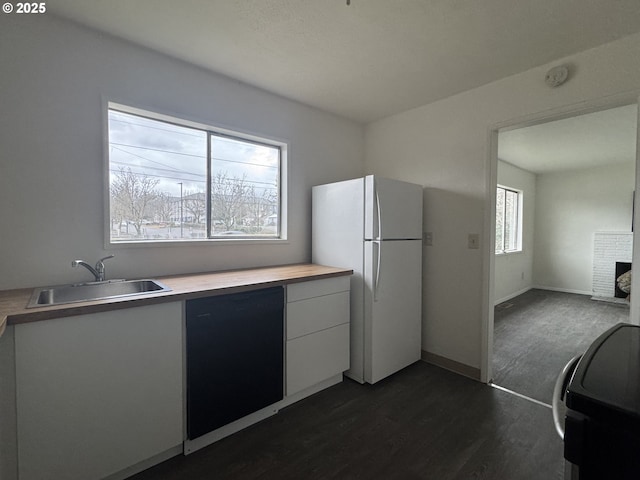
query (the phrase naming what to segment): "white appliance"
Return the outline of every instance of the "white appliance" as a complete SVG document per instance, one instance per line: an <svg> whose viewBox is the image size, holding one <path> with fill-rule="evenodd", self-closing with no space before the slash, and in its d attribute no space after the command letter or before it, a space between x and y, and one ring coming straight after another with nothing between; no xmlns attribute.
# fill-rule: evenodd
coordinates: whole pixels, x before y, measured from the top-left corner
<svg viewBox="0 0 640 480"><path fill-rule="evenodd" d="M422 186L374 176L361 178L312 187L312 258L314 263L353 269L354 274L351 279L351 361L347 376L361 383L374 383L421 359L422 253Z"/></svg>

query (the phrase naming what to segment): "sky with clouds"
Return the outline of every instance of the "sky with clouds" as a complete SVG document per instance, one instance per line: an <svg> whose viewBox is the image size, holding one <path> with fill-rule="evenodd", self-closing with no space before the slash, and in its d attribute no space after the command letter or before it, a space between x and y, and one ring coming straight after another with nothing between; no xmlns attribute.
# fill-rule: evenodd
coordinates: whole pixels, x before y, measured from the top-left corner
<svg viewBox="0 0 640 480"><path fill-rule="evenodd" d="M204 192L206 188L207 162L207 132L195 129L158 121L114 110L109 110L109 167L112 175L121 168L130 169L134 173L146 175L158 181L157 190L168 193L176 198L180 195L182 185L183 192ZM230 177L243 177L258 189L274 188L277 182L279 159L279 148L222 136L211 135L212 173L221 172Z"/></svg>

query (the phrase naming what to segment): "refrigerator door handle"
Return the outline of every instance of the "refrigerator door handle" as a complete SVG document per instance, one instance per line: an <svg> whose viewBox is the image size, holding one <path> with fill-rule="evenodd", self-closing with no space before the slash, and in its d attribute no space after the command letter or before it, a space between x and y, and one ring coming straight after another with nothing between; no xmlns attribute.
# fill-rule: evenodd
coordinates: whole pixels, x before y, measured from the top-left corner
<svg viewBox="0 0 640 480"><path fill-rule="evenodd" d="M380 199L377 189L375 195L376 200L377 220L377 226L378 234L377 238L381 239L382 237L383 239L382 232L381 214L380 203Z"/></svg>
<svg viewBox="0 0 640 480"><path fill-rule="evenodd" d="M377 302L378 286L380 281L381 263L381 254L382 246L380 241L375 240L371 243L376 246L377 254L377 260L376 264L375 271L373 290L373 298L374 302Z"/></svg>

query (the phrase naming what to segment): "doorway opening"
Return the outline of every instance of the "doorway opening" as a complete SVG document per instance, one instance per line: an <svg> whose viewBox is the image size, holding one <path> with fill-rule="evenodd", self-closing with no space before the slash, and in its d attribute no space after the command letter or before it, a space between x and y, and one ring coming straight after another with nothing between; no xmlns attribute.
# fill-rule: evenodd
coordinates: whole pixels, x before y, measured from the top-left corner
<svg viewBox="0 0 640 480"><path fill-rule="evenodd" d="M518 239L521 249L491 251L492 278L489 320L488 380L504 388L550 405L556 377L566 362L575 355L583 352L598 335L615 323L629 320L629 301L615 298L616 279L615 263L631 263L633 245L634 192L636 187L637 104L633 103L528 125L512 126L497 131L496 186L519 192L519 215L514 215L510 234ZM600 280L595 268L601 248L614 258L605 268L608 282L603 294L595 295L595 286ZM496 232L492 232L495 248L504 243L505 227L496 217ZM604 247L596 245L596 237L614 235L615 249L607 238ZM493 208L500 202L493 198ZM500 214L502 206L492 211Z"/></svg>

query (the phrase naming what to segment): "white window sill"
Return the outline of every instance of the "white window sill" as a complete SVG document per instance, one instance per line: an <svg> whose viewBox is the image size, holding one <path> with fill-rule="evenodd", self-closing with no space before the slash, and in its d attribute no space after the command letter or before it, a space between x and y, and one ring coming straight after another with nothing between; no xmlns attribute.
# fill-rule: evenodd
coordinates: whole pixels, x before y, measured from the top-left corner
<svg viewBox="0 0 640 480"><path fill-rule="evenodd" d="M499 256L504 256L516 254L520 254L524 253L523 250L514 250L512 251L507 251L497 252L494 254L498 257Z"/></svg>

